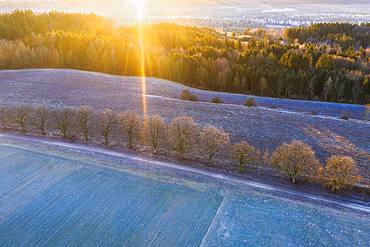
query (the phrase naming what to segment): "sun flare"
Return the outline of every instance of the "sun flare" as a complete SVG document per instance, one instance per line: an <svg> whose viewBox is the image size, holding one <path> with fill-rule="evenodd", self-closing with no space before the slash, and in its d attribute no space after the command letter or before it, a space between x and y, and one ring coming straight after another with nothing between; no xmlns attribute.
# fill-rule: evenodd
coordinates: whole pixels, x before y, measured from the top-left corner
<svg viewBox="0 0 370 247"><path fill-rule="evenodd" d="M144 10L146 6L146 0L135 0L134 3L136 10L136 14L139 16L137 17L141 17L143 14Z"/></svg>
<svg viewBox="0 0 370 247"><path fill-rule="evenodd" d="M143 26L142 19L144 8L146 4L146 0L136 0L135 3L136 10L138 19L138 26L137 24L138 31L138 44L140 55L140 63L139 61L140 67L141 86L142 90L142 107L144 118L145 116L146 118L148 109L146 95L146 78L145 49L145 44Z"/></svg>

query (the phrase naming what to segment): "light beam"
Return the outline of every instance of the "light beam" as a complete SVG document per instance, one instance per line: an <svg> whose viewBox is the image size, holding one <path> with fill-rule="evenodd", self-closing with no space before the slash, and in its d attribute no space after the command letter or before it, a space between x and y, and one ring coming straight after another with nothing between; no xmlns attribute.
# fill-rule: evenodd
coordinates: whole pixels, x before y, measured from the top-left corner
<svg viewBox="0 0 370 247"><path fill-rule="evenodd" d="M146 93L147 92L146 85L146 66L145 45L143 25L143 21L142 17L145 5L145 0L137 0L135 2L137 14L138 22L137 29L138 27L138 39L140 66L141 87L142 89L142 107L144 118L145 120L146 118L148 113L148 109Z"/></svg>

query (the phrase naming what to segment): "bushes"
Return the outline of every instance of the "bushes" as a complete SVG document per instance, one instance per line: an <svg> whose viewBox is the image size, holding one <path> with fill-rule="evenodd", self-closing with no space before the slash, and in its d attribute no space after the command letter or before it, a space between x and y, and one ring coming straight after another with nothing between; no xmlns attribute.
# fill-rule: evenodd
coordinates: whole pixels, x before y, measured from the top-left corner
<svg viewBox="0 0 370 247"><path fill-rule="evenodd" d="M215 96L212 100L212 103L219 104L225 103L224 102L222 99L222 98L216 96L216 98Z"/></svg>
<svg viewBox="0 0 370 247"><path fill-rule="evenodd" d="M319 160L316 157L314 150L308 145L300 141L294 141L288 144L284 144L277 148L273 153L271 159L271 164L280 171L294 184L304 177L316 177L318 173L320 166Z"/></svg>
<svg viewBox="0 0 370 247"><path fill-rule="evenodd" d="M340 118L344 120L349 120L351 116L351 115L348 111L344 111L341 113L341 117Z"/></svg>
<svg viewBox="0 0 370 247"><path fill-rule="evenodd" d="M245 106L250 107L256 107L257 105L257 103L255 99L253 98L248 98L245 103Z"/></svg>
<svg viewBox="0 0 370 247"><path fill-rule="evenodd" d="M233 158L237 163L240 172L243 173L246 171L246 165L258 160L259 155L259 151L256 148L245 142L241 142L234 144L232 147L232 154Z"/></svg>
<svg viewBox="0 0 370 247"><path fill-rule="evenodd" d="M346 156L333 156L327 160L326 167L321 169L321 174L324 181L329 188L333 191L339 191L353 187L362 180L361 176L359 175L359 171L357 167L356 163L353 158Z"/></svg>
<svg viewBox="0 0 370 247"><path fill-rule="evenodd" d="M202 129L200 140L201 140L201 146L209 164L212 164L213 160L213 159L219 150L229 144L230 138L228 134L222 129L220 129L214 126L208 125Z"/></svg>
<svg viewBox="0 0 370 247"><path fill-rule="evenodd" d="M192 94L191 94L189 90L183 90L180 97L183 100L194 101L198 101L198 97L196 95Z"/></svg>
<svg viewBox="0 0 370 247"><path fill-rule="evenodd" d="M311 115L315 116L319 114L319 111L317 110L312 110L311 113Z"/></svg>

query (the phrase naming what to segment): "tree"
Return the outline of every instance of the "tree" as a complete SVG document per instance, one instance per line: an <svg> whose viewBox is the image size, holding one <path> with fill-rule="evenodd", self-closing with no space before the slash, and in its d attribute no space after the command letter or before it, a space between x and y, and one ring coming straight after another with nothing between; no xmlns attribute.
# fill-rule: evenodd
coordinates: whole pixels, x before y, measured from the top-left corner
<svg viewBox="0 0 370 247"><path fill-rule="evenodd" d="M259 152L258 149L252 146L246 142L238 142L240 143L235 143L232 147L232 155L234 160L238 163L239 171L243 174L246 170L246 165L258 160L259 156Z"/></svg>
<svg viewBox="0 0 370 247"><path fill-rule="evenodd" d="M322 171L322 176L328 187L333 191L340 191L349 188L353 187L362 180L362 177L360 176L358 168L354 159L350 157L346 156L333 156L327 160L326 167L321 169Z"/></svg>
<svg viewBox="0 0 370 247"><path fill-rule="evenodd" d="M150 142L151 146L155 153L158 151L160 141L164 138L165 134L165 129L166 125L164 120L161 116L157 115L153 115L155 116L150 116L146 121L146 135L147 135Z"/></svg>
<svg viewBox="0 0 370 247"><path fill-rule="evenodd" d="M9 109L6 107L0 107L0 120L1 126L4 131L8 128L10 118L9 114L10 116Z"/></svg>
<svg viewBox="0 0 370 247"><path fill-rule="evenodd" d="M200 137L201 142L201 146L207 158L208 164L212 164L214 156L231 141L230 140L229 134L224 131L224 130L211 125L209 125L205 127L202 130Z"/></svg>
<svg viewBox="0 0 370 247"><path fill-rule="evenodd" d="M119 120L122 130L126 136L128 143L129 148L131 149L133 148L133 144L135 140L139 135L141 122L140 117L136 112L128 111L130 112L125 112L120 114L119 116Z"/></svg>
<svg viewBox="0 0 370 247"><path fill-rule="evenodd" d="M330 55L325 54L321 56L316 64L316 68L328 71L331 71L335 69L335 64L332 56Z"/></svg>
<svg viewBox="0 0 370 247"><path fill-rule="evenodd" d="M256 107L257 105L256 100L253 98L248 98L245 103L245 106L250 107Z"/></svg>
<svg viewBox="0 0 370 247"><path fill-rule="evenodd" d="M283 144L274 151L271 158L271 164L282 172L286 176L288 177L293 184L297 183L302 177L315 177L318 173L320 167L320 163L316 157L314 150L308 145L300 141L292 141L291 143L287 143Z"/></svg>
<svg viewBox="0 0 370 247"><path fill-rule="evenodd" d="M326 81L323 87L323 95L325 96L323 96L325 100L330 100L332 97L331 93L332 94L334 90L333 91L334 87L334 83L331 76L329 76L329 77Z"/></svg>
<svg viewBox="0 0 370 247"><path fill-rule="evenodd" d="M264 93L268 88L268 82L266 78L265 77L261 77L259 83L260 81L260 85L261 91L260 90L261 95L264 95Z"/></svg>
<svg viewBox="0 0 370 247"><path fill-rule="evenodd" d="M104 138L104 143L105 145L109 145L110 137L111 133L113 130L116 124L116 113L109 109L107 109L105 110L99 114L100 129L102 134Z"/></svg>
<svg viewBox="0 0 370 247"><path fill-rule="evenodd" d="M194 142L194 140L196 132L196 126L194 122L192 117L186 116L181 116L176 118L171 122L169 130L170 136L170 140L174 149L177 153L179 160L183 159L185 155L189 150L191 146Z"/></svg>
<svg viewBox="0 0 370 247"><path fill-rule="evenodd" d="M181 94L181 99L183 100L194 101L198 101L198 97L194 94L190 94L192 93L188 90L183 90Z"/></svg>
<svg viewBox="0 0 370 247"><path fill-rule="evenodd" d="M288 50L282 57L280 61L281 64L288 68L294 69L296 72L300 70L304 70L308 68L309 66L309 62L308 58L306 58L302 52L298 50Z"/></svg>
<svg viewBox="0 0 370 247"><path fill-rule="evenodd" d="M217 96L212 99L212 103L219 104L220 104L224 103L223 99Z"/></svg>
<svg viewBox="0 0 370 247"><path fill-rule="evenodd" d="M32 109L28 107L22 106L21 107L17 107L14 111L15 111L14 120L22 132L27 132L27 127L29 120L30 115L32 111Z"/></svg>
<svg viewBox="0 0 370 247"><path fill-rule="evenodd" d="M31 122L34 127L40 131L42 135L46 135L46 122L49 116L48 110L44 107L43 106L39 106L34 110L32 115L31 118Z"/></svg>
<svg viewBox="0 0 370 247"><path fill-rule="evenodd" d="M89 106L81 106L79 109L77 116L77 120L78 126L82 133L85 141L89 141L89 137L92 123L94 114L93 116L92 108Z"/></svg>
<svg viewBox="0 0 370 247"><path fill-rule="evenodd" d="M59 109L55 111L54 110L54 114L55 122L63 138L67 138L70 136L70 132L74 122L76 116L76 112L74 108L66 108L62 109Z"/></svg>

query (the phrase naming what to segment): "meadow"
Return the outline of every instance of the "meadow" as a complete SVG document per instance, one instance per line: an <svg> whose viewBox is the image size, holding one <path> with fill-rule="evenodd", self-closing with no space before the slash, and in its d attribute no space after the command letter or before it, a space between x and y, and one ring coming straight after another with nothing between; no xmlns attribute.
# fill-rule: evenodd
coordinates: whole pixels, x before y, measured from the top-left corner
<svg viewBox="0 0 370 247"><path fill-rule="evenodd" d="M348 110L354 117L364 115L364 107L360 105L352 105L315 102L310 102L265 98L257 98L257 107L245 107L241 103L250 96L202 91L194 89L189 90L199 97L199 101L195 102L180 100L181 91L188 88L172 82L153 78L147 78L146 87L147 110L149 115L159 114L169 121L178 116L185 115L192 116L198 124L202 126L210 124L220 127L230 134L232 141L248 141L263 151L271 151L283 143L295 140L301 140L313 147L323 162L332 154L340 154L355 157L367 184L369 178L370 126L369 122L357 119L344 120L337 115L344 109ZM0 104L11 106L20 105L35 106L40 104L49 107L53 107L90 105L96 110L111 109L117 111L132 110L142 114L142 91L140 78L134 77L125 77L108 75L99 73L70 70L17 70L17 71L0 71L0 93L1 99ZM218 95L224 100L225 104L212 104L209 100ZM321 114L314 115L307 113L313 105L318 107L322 110ZM266 102L276 102L277 108L267 104Z"/></svg>
<svg viewBox="0 0 370 247"><path fill-rule="evenodd" d="M292 246L309 245L365 246L369 239L369 211L367 206L350 209L346 203L341 205L335 202L328 203L299 196L291 197L287 192L275 193L264 189L245 185L233 180L225 180L220 177L179 169L174 166L165 166L144 159L126 158L86 149L80 149L76 146L17 139L2 136L0 148L0 246L40 245L45 246L64 246L68 245L95 246L178 246L238 246L246 244L252 246L259 244Z"/></svg>
<svg viewBox="0 0 370 247"><path fill-rule="evenodd" d="M3 101L6 102L6 98L13 96L6 93L8 89L18 91L27 86L31 95L26 97L37 97L38 102L43 98L50 105L54 105L63 104L64 97L63 93L80 93L80 96L85 98L95 96L99 97L99 90L104 89L109 90L105 93L112 95L113 91L118 97L122 93L126 93L126 97L141 94L141 90L140 79L136 77L117 76L101 73L59 69L33 69L29 70L15 70L17 71L6 70L0 71L0 81L4 87L2 95ZM349 113L350 119L365 120L365 106L361 105L336 103L304 100L295 100L279 98L264 97L249 95L218 92L197 89L185 86L175 82L161 79L151 78L147 78L147 98L162 98L163 100L178 99L182 90L190 90L193 94L197 95L200 101L211 102L214 97L220 97L225 104L244 105L247 98L254 98L259 106L267 108L266 110L317 116L323 118L327 117L340 118L343 113ZM75 98L74 101L83 101L84 99ZM86 92L77 92L77 90L86 90ZM116 109L115 104L109 108ZM71 94L71 98L76 96L76 94ZM12 87L11 83L15 83ZM99 107L102 108L107 105Z"/></svg>

